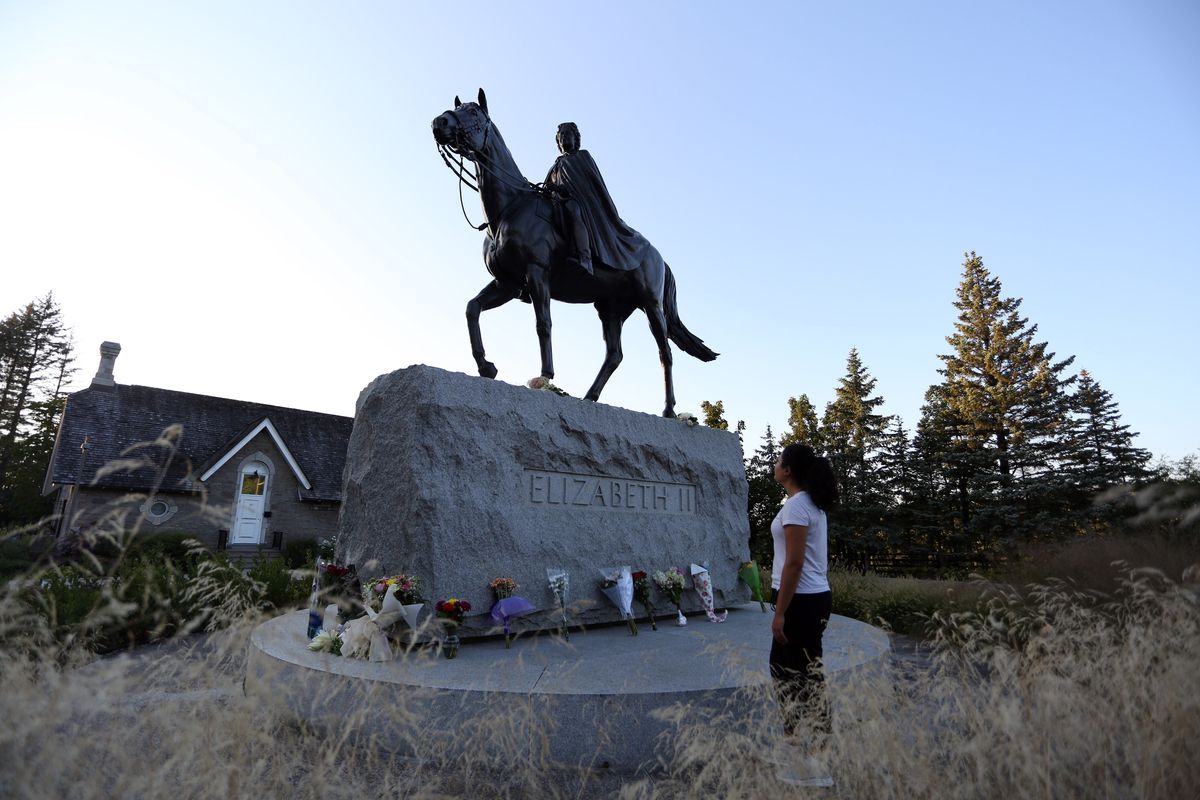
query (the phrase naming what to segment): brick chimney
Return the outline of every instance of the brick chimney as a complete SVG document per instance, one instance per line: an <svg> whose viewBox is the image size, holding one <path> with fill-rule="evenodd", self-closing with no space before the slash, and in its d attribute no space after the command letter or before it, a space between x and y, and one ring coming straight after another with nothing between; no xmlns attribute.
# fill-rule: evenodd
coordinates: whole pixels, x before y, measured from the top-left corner
<svg viewBox="0 0 1200 800"><path fill-rule="evenodd" d="M105 341L100 346L100 353L101 357L98 370L90 385L111 387L116 385L113 372L115 361L121 350L121 345L118 343Z"/></svg>

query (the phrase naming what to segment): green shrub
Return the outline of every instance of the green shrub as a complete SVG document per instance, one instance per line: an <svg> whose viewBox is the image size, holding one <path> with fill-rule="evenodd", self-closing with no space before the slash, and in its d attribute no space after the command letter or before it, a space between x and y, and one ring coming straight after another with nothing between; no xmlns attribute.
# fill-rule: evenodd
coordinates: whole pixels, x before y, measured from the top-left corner
<svg viewBox="0 0 1200 800"><path fill-rule="evenodd" d="M261 558L257 558L246 574L249 579L261 585L263 603L281 610L293 609L304 605L308 597L311 586L311 579L294 578L291 571L281 558L272 560Z"/></svg>
<svg viewBox="0 0 1200 800"><path fill-rule="evenodd" d="M103 579L71 566L52 569L32 578L24 590L24 599L30 608L44 619L51 633L60 641L87 638L90 632L89 617L101 606L104 586Z"/></svg>
<svg viewBox="0 0 1200 800"><path fill-rule="evenodd" d="M281 551L282 560L289 569L302 569L314 565L319 551L318 543L313 539L298 539L285 543Z"/></svg>
<svg viewBox="0 0 1200 800"><path fill-rule="evenodd" d="M923 580L908 578L886 577L834 568L829 573L834 613L884 627L897 632L917 636L929 635L928 624L935 611L948 612L974 607L983 591L982 584L970 582Z"/></svg>

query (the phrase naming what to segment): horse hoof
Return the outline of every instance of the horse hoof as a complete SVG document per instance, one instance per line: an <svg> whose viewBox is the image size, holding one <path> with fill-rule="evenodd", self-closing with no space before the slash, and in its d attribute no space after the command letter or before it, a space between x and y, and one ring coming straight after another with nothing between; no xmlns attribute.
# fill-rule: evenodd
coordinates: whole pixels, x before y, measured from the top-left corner
<svg viewBox="0 0 1200 800"><path fill-rule="evenodd" d="M669 406L665 409L663 413L663 417L668 418L674 418L675 414L673 408Z"/></svg>
<svg viewBox="0 0 1200 800"><path fill-rule="evenodd" d="M494 379L497 375L498 371L494 364L490 362L486 362L478 368L480 376L490 379Z"/></svg>
<svg viewBox="0 0 1200 800"><path fill-rule="evenodd" d="M590 401L597 402L600 395L596 394L589 393L584 396L584 400Z"/></svg>

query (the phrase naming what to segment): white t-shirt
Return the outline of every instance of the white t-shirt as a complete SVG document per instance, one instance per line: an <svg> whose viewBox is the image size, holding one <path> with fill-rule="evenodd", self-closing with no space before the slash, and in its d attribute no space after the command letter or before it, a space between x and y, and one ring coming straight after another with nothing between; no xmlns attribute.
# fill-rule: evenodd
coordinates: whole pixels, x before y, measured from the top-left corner
<svg viewBox="0 0 1200 800"><path fill-rule="evenodd" d="M786 559L785 525L807 525L806 551L799 581L796 590L796 594L812 594L825 592L830 590L827 578L827 515L815 505L807 492L800 491L786 500L771 525L774 553L771 584L773 589L779 589L782 569Z"/></svg>

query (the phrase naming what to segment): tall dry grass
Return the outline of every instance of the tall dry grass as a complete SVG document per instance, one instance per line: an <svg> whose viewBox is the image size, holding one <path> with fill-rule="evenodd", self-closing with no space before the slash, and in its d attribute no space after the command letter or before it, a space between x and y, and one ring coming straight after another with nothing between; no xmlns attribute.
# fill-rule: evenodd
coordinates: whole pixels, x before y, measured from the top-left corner
<svg viewBox="0 0 1200 800"><path fill-rule="evenodd" d="M725 706L674 705L653 712L671 726L647 752L648 764L638 775L617 774L602 768L603 750L588 764L560 764L549 756L552 737L571 736L579 720L552 719L534 698L498 694L466 716L443 706L432 712L418 690L384 692L366 682L340 697L340 714L319 729L300 723L267 698L243 692L249 634L264 618L261 585L216 559L164 580L142 580L131 593L117 574L131 540L114 534L114 558L84 560L68 572L52 566L35 567L0 587L0 796L28 798L217 798L534 797L714 798L782 796L789 792L766 759L781 736L778 709L768 686L749 679L765 673L765 663L730 657L729 671L748 671L747 686ZM892 661L833 676L830 687L834 725L826 753L836 784L824 796L852 798L927 797L1200 798L1200 569L1197 565L1177 578L1151 569L1123 570L1106 594L1054 580L1022 592L991 585L982 605L934 613L929 657ZM98 641L147 618L170 639L101 657L94 654ZM386 722L403 740L396 752L382 748L373 735ZM70 607L74 589L87 593L85 602Z"/></svg>
<svg viewBox="0 0 1200 800"><path fill-rule="evenodd" d="M222 576L200 574L188 589L211 602L185 632L163 643L101 658L90 656L86 637L63 637L29 601L30 585L44 576L33 573L7 585L0 600L0 720L0 762L5 765L0 795L31 798L156 797L220 798L463 797L758 797L786 791L763 756L779 739L778 711L766 686L750 687L725 708L672 706L656 712L674 725L656 744L657 761L639 776L552 762L548 737L570 735L571 721L546 719L539 704L508 696L467 720L445 712L430 718L417 697L382 700L369 685L343 700L344 714L328 729L308 728L241 690L249 631L262 618L252 602L226 595ZM1128 571L1109 596L1052 583L1024 595L996 587L982 608L938 615L933 654L926 662L879 664L831 681L835 731L827 746L837 797L1195 797L1200 790L1200 612L1196 586L1177 583L1155 570ZM412 732L402 754L382 752L369 734L385 718ZM133 612L110 591L82 623L93 630Z"/></svg>

